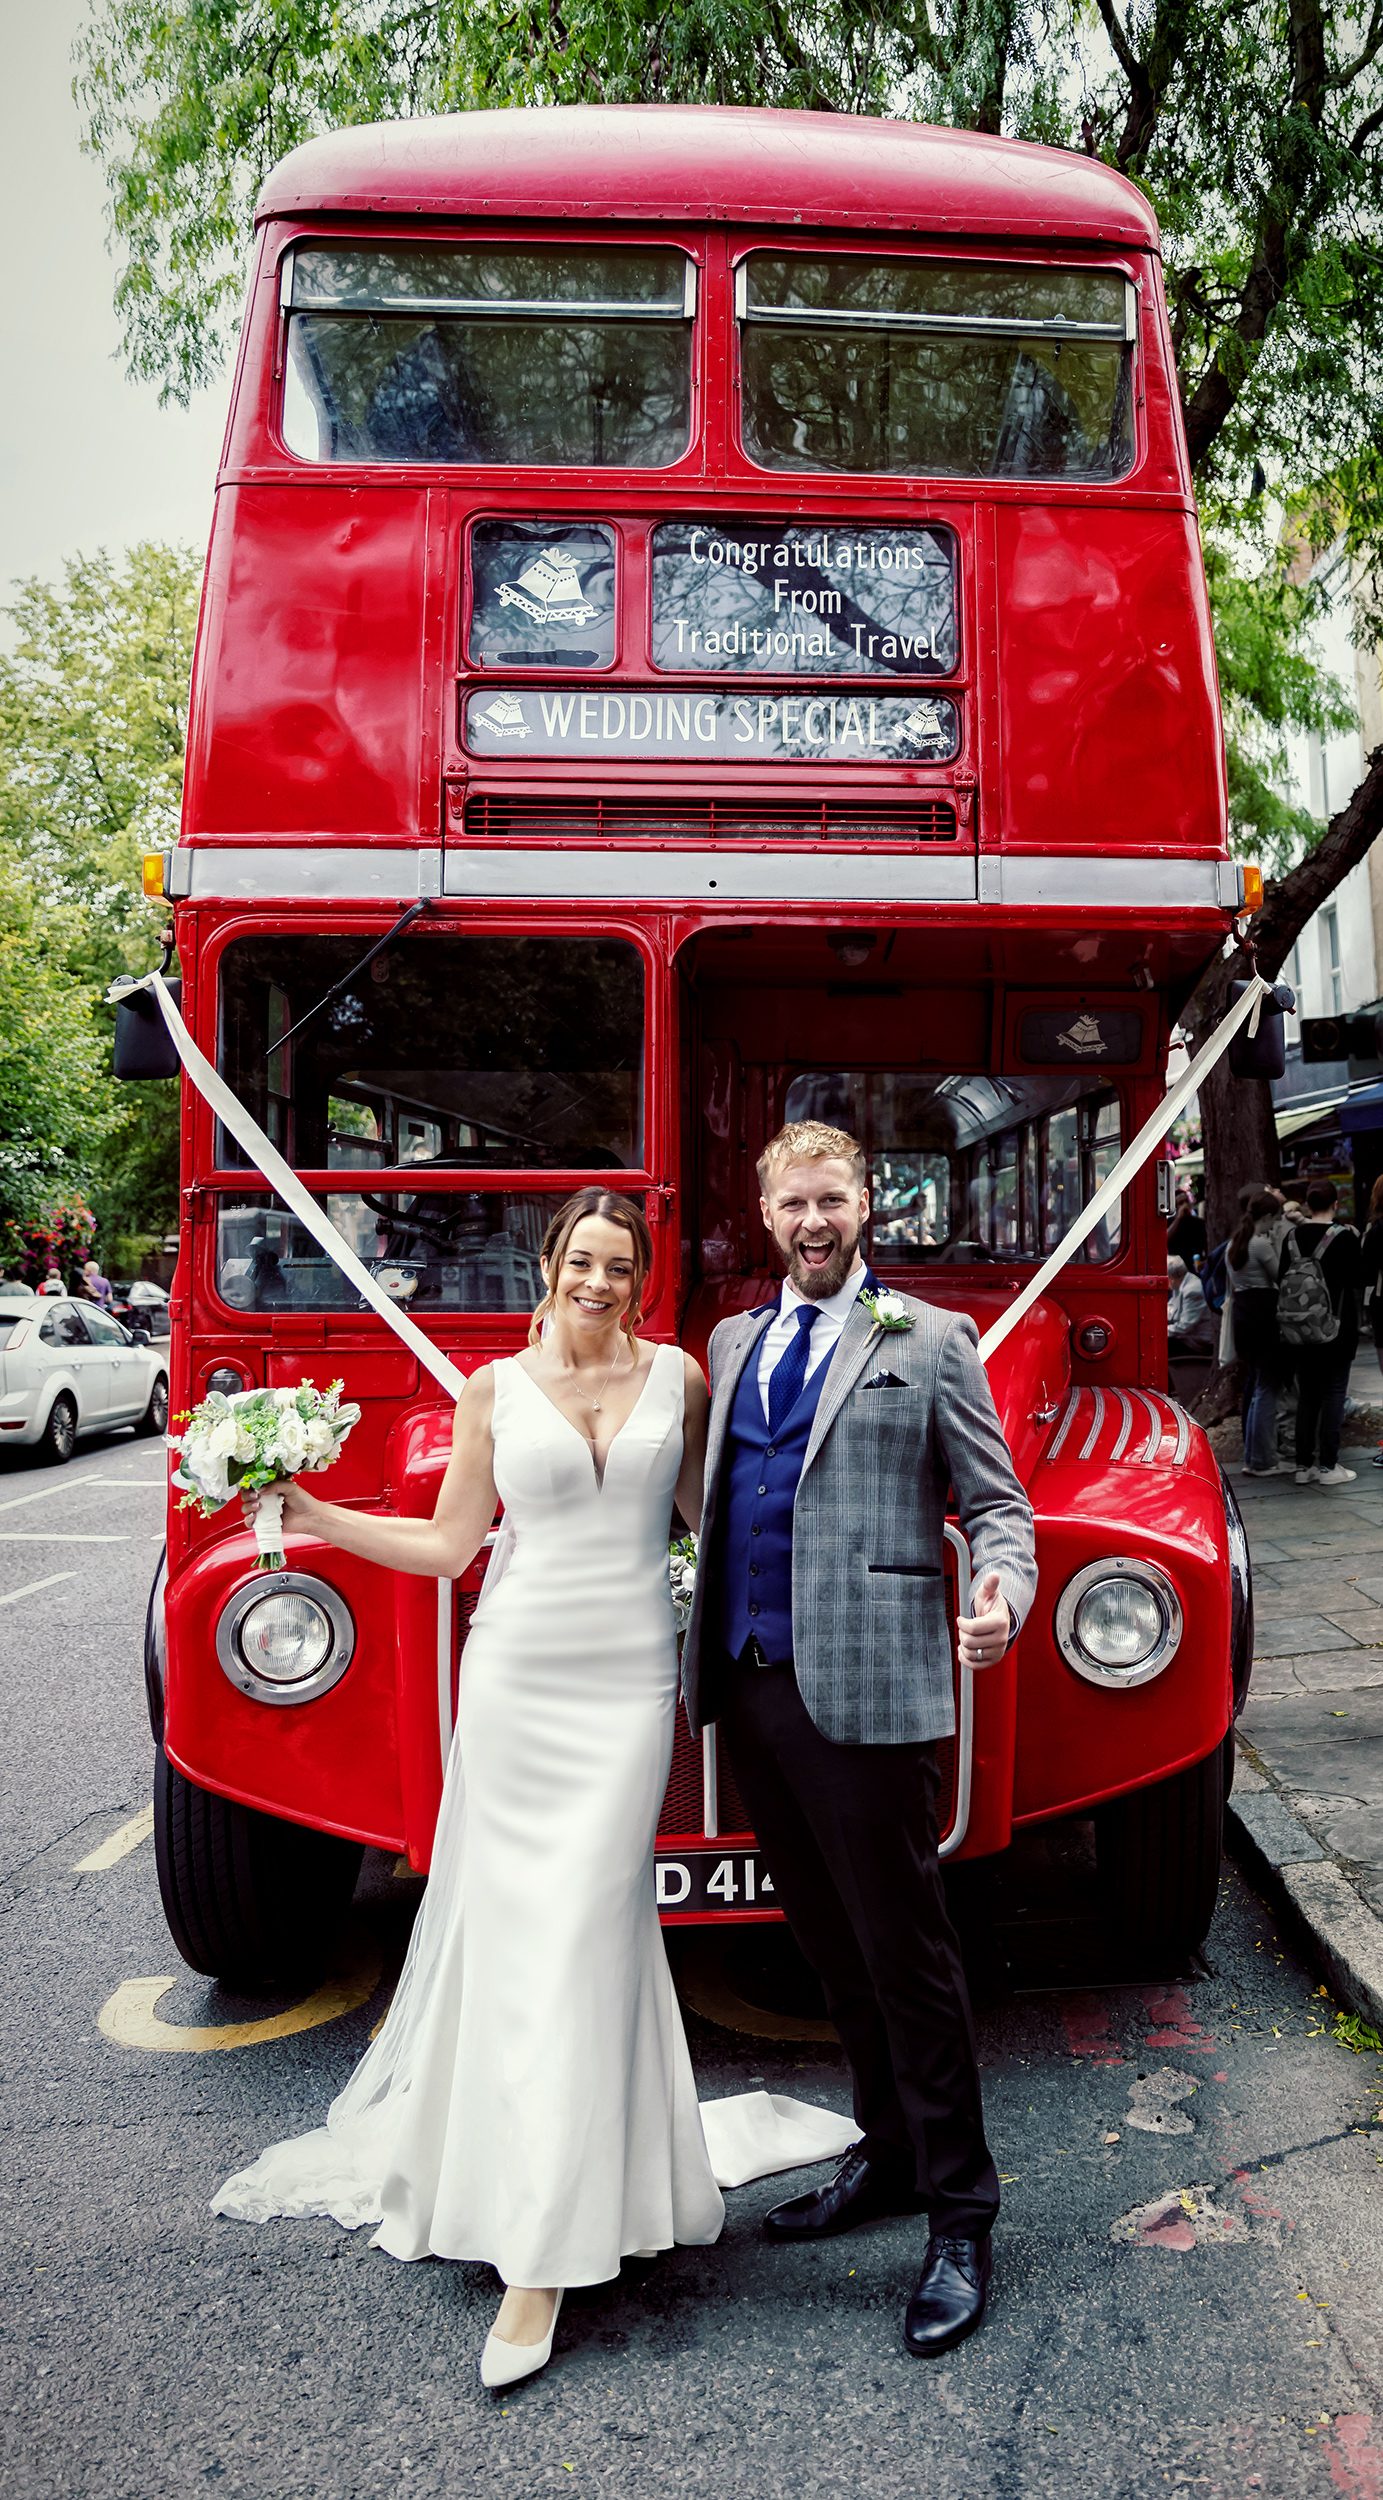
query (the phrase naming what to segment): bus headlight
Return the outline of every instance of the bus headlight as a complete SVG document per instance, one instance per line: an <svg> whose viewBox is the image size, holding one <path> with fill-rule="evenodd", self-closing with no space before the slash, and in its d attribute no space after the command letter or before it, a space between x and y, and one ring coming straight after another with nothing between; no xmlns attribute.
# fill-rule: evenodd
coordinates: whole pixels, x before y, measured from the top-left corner
<svg viewBox="0 0 1383 2500"><path fill-rule="evenodd" d="M1130 1688L1151 1680L1169 1664L1179 1646L1183 1625L1181 1607L1171 1580L1154 1563L1111 1556L1086 1566L1069 1581L1056 1607L1055 1632L1062 1655L1077 1674L1099 1687Z"/></svg>
<svg viewBox="0 0 1383 2500"><path fill-rule="evenodd" d="M272 1704L296 1704L320 1697L341 1679L353 1655L355 1635L352 1617L340 1594L315 1576L285 1571L261 1576L241 1587L225 1606L217 1625L216 1648L221 1668L238 1690L260 1701Z"/></svg>

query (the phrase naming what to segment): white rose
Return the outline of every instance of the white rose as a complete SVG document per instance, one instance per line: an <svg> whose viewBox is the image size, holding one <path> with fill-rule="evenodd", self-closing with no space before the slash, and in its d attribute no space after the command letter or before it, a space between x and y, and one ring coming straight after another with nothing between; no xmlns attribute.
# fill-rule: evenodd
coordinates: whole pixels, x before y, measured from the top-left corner
<svg viewBox="0 0 1383 2500"><path fill-rule="evenodd" d="M310 1421L305 1428L305 1437L308 1465L319 1468L328 1464L335 1454L337 1436L331 1424L320 1416Z"/></svg>
<svg viewBox="0 0 1383 2500"><path fill-rule="evenodd" d="M198 1458L224 1469L224 1462L233 1456L239 1455L241 1429L234 1416L227 1414L218 1419L199 1439Z"/></svg>
<svg viewBox="0 0 1383 2500"><path fill-rule="evenodd" d="M302 1469L308 1454L308 1434L301 1417L295 1411L282 1414L274 1437L273 1452L274 1463L286 1474L295 1474Z"/></svg>

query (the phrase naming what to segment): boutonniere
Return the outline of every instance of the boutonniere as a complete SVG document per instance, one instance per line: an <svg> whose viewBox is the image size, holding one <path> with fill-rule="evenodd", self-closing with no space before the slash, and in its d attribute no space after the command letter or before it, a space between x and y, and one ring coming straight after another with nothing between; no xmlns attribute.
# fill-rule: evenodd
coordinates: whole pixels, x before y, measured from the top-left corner
<svg viewBox="0 0 1383 2500"><path fill-rule="evenodd" d="M864 1287L858 1297L859 1301L869 1312L875 1324L884 1332L906 1332L914 1326L914 1315L900 1296L887 1292L878 1292Z"/></svg>

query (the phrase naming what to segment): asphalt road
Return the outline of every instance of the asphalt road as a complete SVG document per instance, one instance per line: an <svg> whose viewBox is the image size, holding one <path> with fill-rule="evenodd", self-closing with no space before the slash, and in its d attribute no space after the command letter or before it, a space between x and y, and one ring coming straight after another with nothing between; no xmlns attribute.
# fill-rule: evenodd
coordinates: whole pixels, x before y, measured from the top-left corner
<svg viewBox="0 0 1383 2500"><path fill-rule="evenodd" d="M297 2030L181 1971L164 1993L138 1985L181 1970L163 1927L145 1823L151 1756L140 1681L140 1629L162 1518L160 1450L124 1435L83 1446L66 1471L0 1458L0 1703L5 1719L3 2092L5 2385L0 2397L0 2491L19 2500L156 2500L212 2492L272 2500L396 2500L590 2490L702 2500L1019 2500L1138 2500L1181 2489L1237 2500L1379 2500L1383 2490L1383 2062L1337 2041L1332 2007L1237 1874L1228 1872L1203 1968L1179 1974L1111 1969L1081 1841L1028 1847L963 1888L991 2127L1007 2195L991 2314L983 2335L937 2366L904 2355L899 2316L920 2252L917 2226L895 2221L804 2253L767 2246L757 2219L783 2189L765 2183L735 2194L721 2245L626 2268L620 2283L568 2297L550 2370L498 2401L478 2389L474 2363L497 2292L487 2268L394 2263L325 2221L251 2228L209 2217L214 2185L270 2138L315 2122L381 2016L419 1890L372 1858L352 1918L336 2018ZM844 2105L842 2069L782 1940L757 1935L673 1938L702 2092L765 2086Z"/></svg>

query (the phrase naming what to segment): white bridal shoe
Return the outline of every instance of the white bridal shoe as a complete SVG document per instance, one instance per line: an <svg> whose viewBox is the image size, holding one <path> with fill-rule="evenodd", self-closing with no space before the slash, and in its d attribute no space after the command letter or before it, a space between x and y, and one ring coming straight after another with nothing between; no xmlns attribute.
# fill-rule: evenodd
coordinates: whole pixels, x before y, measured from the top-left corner
<svg viewBox="0 0 1383 2500"><path fill-rule="evenodd" d="M482 2384L488 2388L500 2388L514 2383L544 2367L550 2358L556 2322L563 2298L563 2290L557 2289L547 2337L539 2344L517 2345L501 2340L492 2332L488 2335L479 2363L479 2373Z"/></svg>

